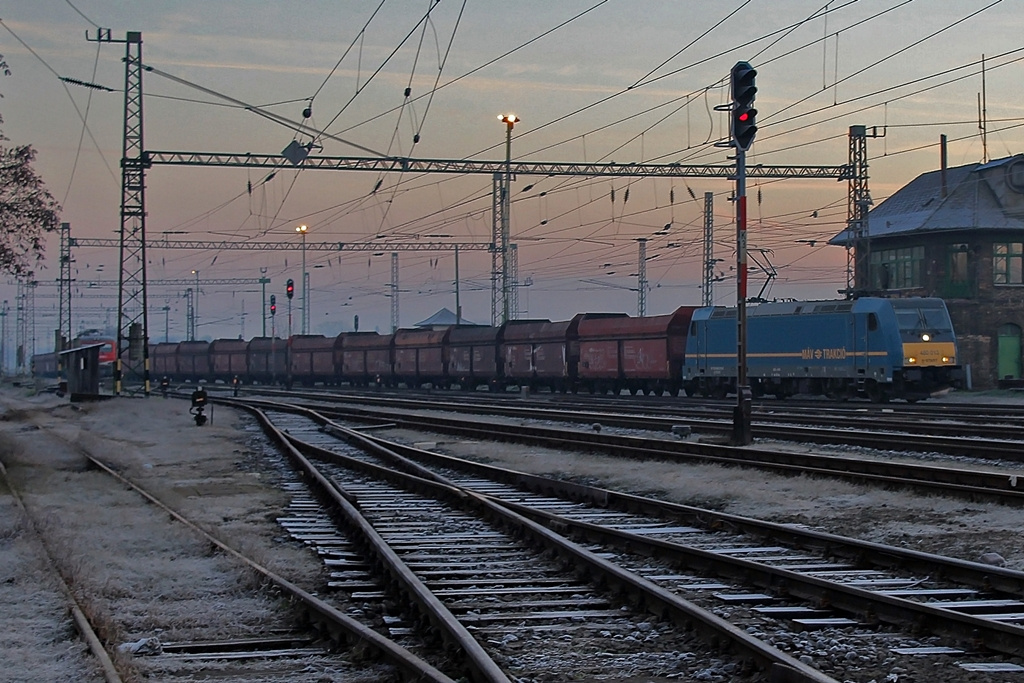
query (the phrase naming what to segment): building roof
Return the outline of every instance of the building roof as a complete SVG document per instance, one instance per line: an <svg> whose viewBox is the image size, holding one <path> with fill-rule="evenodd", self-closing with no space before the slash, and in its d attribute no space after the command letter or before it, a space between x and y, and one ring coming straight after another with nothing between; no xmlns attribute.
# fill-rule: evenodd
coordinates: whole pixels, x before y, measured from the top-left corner
<svg viewBox="0 0 1024 683"><path fill-rule="evenodd" d="M415 324L415 327L422 328L426 328L444 326L449 326L458 324L465 325L478 325L476 323L469 321L464 317L458 320L456 314L445 307L428 318Z"/></svg>
<svg viewBox="0 0 1024 683"><path fill-rule="evenodd" d="M916 232L1003 230L1018 230L1024 233L1024 216L1015 205L1019 202L1013 195L1021 193L1014 180L1007 181L1004 176L1013 176L1024 162L1024 155L1017 155L983 164L971 164L946 169L946 195L942 190L942 170L937 170L922 174L888 198L868 213L867 235L871 238L901 235ZM844 230L830 240L828 244L844 246L853 236Z"/></svg>

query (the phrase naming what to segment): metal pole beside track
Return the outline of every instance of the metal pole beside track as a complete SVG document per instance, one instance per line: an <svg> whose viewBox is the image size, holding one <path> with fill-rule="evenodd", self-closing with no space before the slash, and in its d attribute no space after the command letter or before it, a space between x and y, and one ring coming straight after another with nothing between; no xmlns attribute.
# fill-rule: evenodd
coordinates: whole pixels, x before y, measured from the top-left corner
<svg viewBox="0 0 1024 683"><path fill-rule="evenodd" d="M752 441L751 418L752 406L752 395L747 376L747 319L746 312L747 284L747 249L746 175L745 150L736 148L736 215L737 237L737 405L734 410L734 422L732 439L733 445L749 445Z"/></svg>

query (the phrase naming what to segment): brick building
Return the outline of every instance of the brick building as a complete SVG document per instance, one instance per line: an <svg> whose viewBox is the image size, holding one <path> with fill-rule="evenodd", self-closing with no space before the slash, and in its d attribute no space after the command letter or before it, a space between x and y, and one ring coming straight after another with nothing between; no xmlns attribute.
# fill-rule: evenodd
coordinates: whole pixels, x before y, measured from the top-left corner
<svg viewBox="0 0 1024 683"><path fill-rule="evenodd" d="M880 296L937 296L946 300L957 335L961 364L970 368L970 381L977 390L1022 383L1022 330L1024 326L1024 155L1017 155L983 164L971 164L922 174L869 212L863 235L857 240L846 230L829 241L834 245L861 244L854 277L860 291Z"/></svg>

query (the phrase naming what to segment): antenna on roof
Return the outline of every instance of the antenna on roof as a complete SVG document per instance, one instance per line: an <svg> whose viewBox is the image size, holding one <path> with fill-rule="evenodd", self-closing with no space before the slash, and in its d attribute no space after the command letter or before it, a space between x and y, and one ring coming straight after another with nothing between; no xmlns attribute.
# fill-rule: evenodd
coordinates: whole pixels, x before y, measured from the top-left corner
<svg viewBox="0 0 1024 683"><path fill-rule="evenodd" d="M979 123L979 129L981 134L983 149L983 156L982 163L988 163L989 159L987 149L987 110L986 91L985 68L985 58L982 54L981 63L982 89L978 97Z"/></svg>

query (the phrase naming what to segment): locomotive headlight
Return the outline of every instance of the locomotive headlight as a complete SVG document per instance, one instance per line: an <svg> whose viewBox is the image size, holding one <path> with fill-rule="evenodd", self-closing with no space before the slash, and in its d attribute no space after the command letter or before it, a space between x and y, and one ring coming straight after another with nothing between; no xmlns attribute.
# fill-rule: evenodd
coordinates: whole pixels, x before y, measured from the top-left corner
<svg viewBox="0 0 1024 683"><path fill-rule="evenodd" d="M917 360L916 357L910 356L907 360L908 364L916 364Z"/></svg>
<svg viewBox="0 0 1024 683"><path fill-rule="evenodd" d="M943 356L942 358L942 362L944 363L948 363L951 361L950 357L946 356Z"/></svg>
<svg viewBox="0 0 1024 683"><path fill-rule="evenodd" d="M921 335L921 337L922 341L926 342L930 341L931 337L929 334L926 333Z"/></svg>

